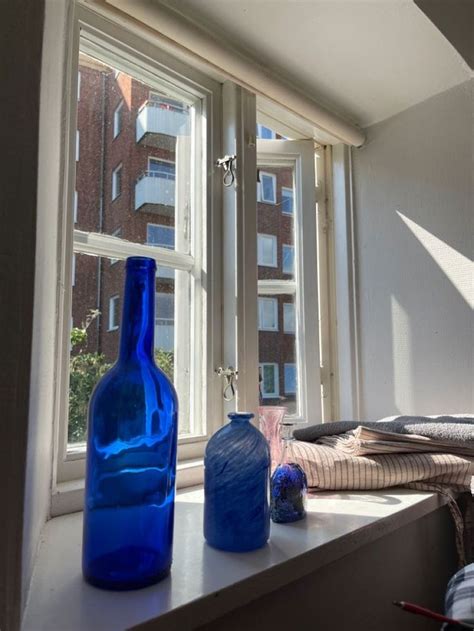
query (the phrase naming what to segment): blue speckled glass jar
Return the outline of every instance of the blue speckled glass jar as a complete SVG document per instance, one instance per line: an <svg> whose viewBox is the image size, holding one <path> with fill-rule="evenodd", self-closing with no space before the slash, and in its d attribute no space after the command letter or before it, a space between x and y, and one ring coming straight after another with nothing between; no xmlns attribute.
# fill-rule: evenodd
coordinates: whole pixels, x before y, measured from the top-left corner
<svg viewBox="0 0 474 631"><path fill-rule="evenodd" d="M250 423L253 413L230 413L229 417L231 422L219 430L209 441L205 455L205 476L204 535L209 545L222 550L240 552L253 550L264 546L269 538L270 524L270 516L268 499L270 456L268 445L262 433Z"/></svg>
<svg viewBox="0 0 474 631"><path fill-rule="evenodd" d="M290 523L303 519L306 514L306 506L307 480L306 475L303 470L298 464L291 462L291 445L293 441L291 424L281 423L283 445L281 461L273 473L271 479L270 489L271 507L271 519L276 523Z"/></svg>

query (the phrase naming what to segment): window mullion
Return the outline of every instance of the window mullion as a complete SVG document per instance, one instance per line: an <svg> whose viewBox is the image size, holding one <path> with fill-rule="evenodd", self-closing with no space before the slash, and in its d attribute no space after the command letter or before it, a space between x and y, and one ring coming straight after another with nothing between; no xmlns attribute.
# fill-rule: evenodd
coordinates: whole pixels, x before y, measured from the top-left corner
<svg viewBox="0 0 474 631"><path fill-rule="evenodd" d="M223 273L224 321L223 334L223 364L239 369L237 398L225 404L226 411L245 410L256 413L258 408L258 329L257 306L257 273L256 192L256 147L254 143L256 126L256 97L238 85L226 82L223 87L223 109L224 125L223 154L237 155L237 186L225 187L223 201L223 250L226 254Z"/></svg>

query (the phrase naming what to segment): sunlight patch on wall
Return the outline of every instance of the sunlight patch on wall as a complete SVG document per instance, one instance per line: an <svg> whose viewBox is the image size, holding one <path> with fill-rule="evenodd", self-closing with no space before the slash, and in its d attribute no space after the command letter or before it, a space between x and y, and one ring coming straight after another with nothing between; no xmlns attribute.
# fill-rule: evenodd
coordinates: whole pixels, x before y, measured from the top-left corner
<svg viewBox="0 0 474 631"><path fill-rule="evenodd" d="M449 245L429 232L397 210L397 213L405 224L448 278L467 303L472 307L474 302L473 295L474 263L465 256L457 251Z"/></svg>
<svg viewBox="0 0 474 631"><path fill-rule="evenodd" d="M394 391L394 400L399 413L404 414L413 413L413 396L412 341L410 319L407 313L396 297L392 295L391 300L392 336L393 387Z"/></svg>

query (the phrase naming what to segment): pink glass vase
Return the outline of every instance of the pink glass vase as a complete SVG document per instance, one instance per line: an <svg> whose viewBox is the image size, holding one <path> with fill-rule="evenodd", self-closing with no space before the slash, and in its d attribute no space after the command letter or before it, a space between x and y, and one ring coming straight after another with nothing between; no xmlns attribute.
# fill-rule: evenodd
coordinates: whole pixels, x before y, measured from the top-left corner
<svg viewBox="0 0 474 631"><path fill-rule="evenodd" d="M280 406L260 406L258 410L259 412L259 422L260 430L265 437L269 445L271 458L271 472L279 465L282 448L282 444L280 434L280 424L283 420L286 413L286 407Z"/></svg>

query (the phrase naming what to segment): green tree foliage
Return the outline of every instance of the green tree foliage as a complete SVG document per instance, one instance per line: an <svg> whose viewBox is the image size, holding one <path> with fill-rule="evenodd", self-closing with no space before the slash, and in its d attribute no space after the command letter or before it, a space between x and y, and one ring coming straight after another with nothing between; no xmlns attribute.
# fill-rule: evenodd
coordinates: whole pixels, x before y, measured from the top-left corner
<svg viewBox="0 0 474 631"><path fill-rule="evenodd" d="M88 403L93 390L96 384L112 365L108 362L103 354L87 352L86 349L88 337L87 331L92 322L99 316L99 310L91 311L82 327L72 327L71 335L70 377L69 386L69 409L68 442L73 443L82 442L86 440ZM157 364L173 382L174 358L173 353L157 349L155 353L155 360Z"/></svg>

